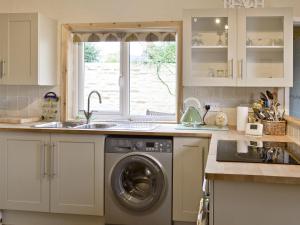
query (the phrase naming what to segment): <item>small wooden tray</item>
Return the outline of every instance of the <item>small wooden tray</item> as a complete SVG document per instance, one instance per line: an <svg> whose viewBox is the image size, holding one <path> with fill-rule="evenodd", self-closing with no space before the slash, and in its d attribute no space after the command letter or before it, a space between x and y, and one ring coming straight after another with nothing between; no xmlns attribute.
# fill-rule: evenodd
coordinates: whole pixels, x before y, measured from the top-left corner
<svg viewBox="0 0 300 225"><path fill-rule="evenodd" d="M28 117L24 118L20 117L0 117L0 123L1 123L18 124L34 122L40 121L40 118L38 117Z"/></svg>

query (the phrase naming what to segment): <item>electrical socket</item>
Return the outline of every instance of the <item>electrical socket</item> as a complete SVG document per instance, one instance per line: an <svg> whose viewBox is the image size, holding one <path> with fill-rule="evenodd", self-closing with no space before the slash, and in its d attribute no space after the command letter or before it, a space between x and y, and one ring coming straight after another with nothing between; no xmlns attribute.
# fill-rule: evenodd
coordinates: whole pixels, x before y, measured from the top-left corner
<svg viewBox="0 0 300 225"><path fill-rule="evenodd" d="M217 112L221 111L221 108L219 103L215 102L207 102L209 103L205 103L205 105L210 105L210 111L213 112Z"/></svg>

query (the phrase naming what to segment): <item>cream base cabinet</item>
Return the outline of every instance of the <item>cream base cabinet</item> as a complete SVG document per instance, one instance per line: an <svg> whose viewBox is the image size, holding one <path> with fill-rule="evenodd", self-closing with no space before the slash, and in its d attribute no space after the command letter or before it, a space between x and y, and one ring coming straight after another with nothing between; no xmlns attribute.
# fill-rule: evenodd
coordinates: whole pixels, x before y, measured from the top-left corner
<svg viewBox="0 0 300 225"><path fill-rule="evenodd" d="M32 211L49 212L49 187L50 182L49 177L45 174L47 173L46 162L46 152L47 144L50 140L49 134L39 134L17 133L0 133L1 165L1 198L2 200L1 209L25 210Z"/></svg>
<svg viewBox="0 0 300 225"><path fill-rule="evenodd" d="M45 17L38 13L12 13L8 14L0 14L0 46L0 64L0 84L13 85L55 85L57 81L57 22Z"/></svg>
<svg viewBox="0 0 300 225"><path fill-rule="evenodd" d="M0 209L44 212L104 216L104 186L103 182L104 178L104 136L86 135L49 134L27 133L11 132L13 133L0 133L1 175L1 194Z"/></svg>
<svg viewBox="0 0 300 225"><path fill-rule="evenodd" d="M285 224L290 225L299 225L300 216L299 211L300 197L299 192L300 186L293 184L258 183L252 182L244 182L221 180L212 180L210 183L210 190L209 219L213 218L209 224L216 225L281 225Z"/></svg>
<svg viewBox="0 0 300 225"><path fill-rule="evenodd" d="M103 194L104 165L104 136L78 135L51 135L52 150L51 165L52 163L51 180L51 212L58 213L64 213L83 214L104 216L104 198Z"/></svg>
<svg viewBox="0 0 300 225"><path fill-rule="evenodd" d="M199 202L202 196L202 183L207 155L208 151L209 139L201 138L192 138L174 137L173 168L173 221L193 222L197 222L197 217L199 206Z"/></svg>

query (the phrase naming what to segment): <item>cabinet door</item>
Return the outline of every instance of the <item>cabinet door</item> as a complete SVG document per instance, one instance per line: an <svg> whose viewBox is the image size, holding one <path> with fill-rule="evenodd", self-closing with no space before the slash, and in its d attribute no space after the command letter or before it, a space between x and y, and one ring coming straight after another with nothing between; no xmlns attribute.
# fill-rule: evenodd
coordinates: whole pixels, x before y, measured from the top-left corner
<svg viewBox="0 0 300 225"><path fill-rule="evenodd" d="M238 86L252 86L285 87L292 86L293 82L293 71L293 27L292 10L288 8L267 9L239 9L238 12L238 68Z"/></svg>
<svg viewBox="0 0 300 225"><path fill-rule="evenodd" d="M48 134L14 133L1 133L1 143L0 147L2 156L1 159L1 166L2 170L1 177L3 189L1 193L3 201L3 209L32 211L49 212L49 179L46 175L47 171L47 163L46 144L50 142L50 137Z"/></svg>
<svg viewBox="0 0 300 225"><path fill-rule="evenodd" d="M206 9L204 10L188 10L184 11L184 31L183 42L184 46L183 53L183 84L186 86L236 86L236 34L236 9Z"/></svg>
<svg viewBox="0 0 300 225"><path fill-rule="evenodd" d="M9 55L7 63L8 69L6 76L3 79L3 83L8 84L37 84L37 76L38 48L37 50L38 42L38 14L21 14L9 14L8 19L8 43L7 43Z"/></svg>
<svg viewBox="0 0 300 225"><path fill-rule="evenodd" d="M174 137L174 146L173 177L173 220L175 221L196 222L199 206L199 202L202 196L202 183L206 161L208 149L208 139L194 138L184 138Z"/></svg>
<svg viewBox="0 0 300 225"><path fill-rule="evenodd" d="M51 173L52 177L51 184L51 212L60 213L68 213L77 214L96 215L103 216L104 206L103 192L104 186L103 180L104 178L104 136L76 135L51 135L51 142L53 145L51 156Z"/></svg>

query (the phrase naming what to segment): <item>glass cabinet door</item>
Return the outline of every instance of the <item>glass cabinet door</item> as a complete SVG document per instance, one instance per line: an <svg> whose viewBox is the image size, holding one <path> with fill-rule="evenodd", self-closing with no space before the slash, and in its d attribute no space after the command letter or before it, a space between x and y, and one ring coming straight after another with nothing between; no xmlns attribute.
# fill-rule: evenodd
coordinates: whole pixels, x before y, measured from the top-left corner
<svg viewBox="0 0 300 225"><path fill-rule="evenodd" d="M228 71L228 18L224 17L209 17L205 18L201 17L191 17L192 31L191 46L192 56L192 70L196 77L197 76L211 78L223 78L229 76Z"/></svg>
<svg viewBox="0 0 300 225"><path fill-rule="evenodd" d="M287 83L289 69L288 64L291 63L287 61L287 53L292 45L292 32L290 33L290 37L286 35L288 23L284 10L280 11L272 9L246 9L244 10L240 10L239 22L243 23L241 27L241 32L244 36L238 44L242 47L240 60L239 73L241 81L246 86L281 86Z"/></svg>
<svg viewBox="0 0 300 225"><path fill-rule="evenodd" d="M184 51L187 53L183 59L185 64L188 68L185 72L184 76L188 76L189 83L195 84L197 86L235 86L236 83L234 77L234 63L235 58L234 53L234 41L235 37L234 33L235 25L234 13L230 14L231 10L227 9L222 9L218 10L205 10L202 12L197 12L191 13L187 20L188 20L185 24L189 29L184 31L185 42ZM191 60L185 62L185 61L189 59Z"/></svg>

